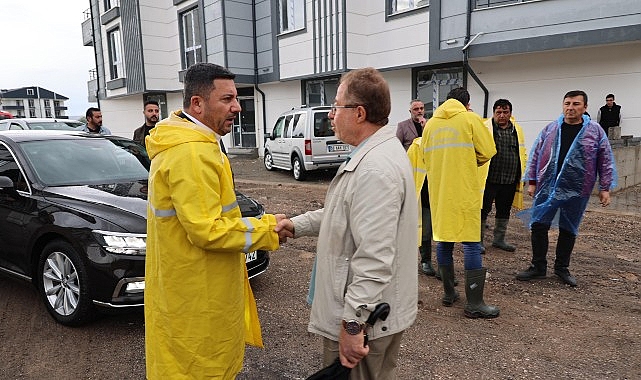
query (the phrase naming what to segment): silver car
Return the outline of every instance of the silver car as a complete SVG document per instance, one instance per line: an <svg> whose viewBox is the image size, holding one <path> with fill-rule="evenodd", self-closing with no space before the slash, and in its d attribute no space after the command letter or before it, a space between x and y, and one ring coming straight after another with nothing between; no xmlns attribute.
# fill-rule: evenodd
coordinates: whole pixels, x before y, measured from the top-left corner
<svg viewBox="0 0 641 380"><path fill-rule="evenodd" d="M308 107L295 108L280 115L275 124L265 143L264 164L267 170L279 169L292 170L295 180L304 180L307 172L313 170L338 168L344 162L352 147L336 138L328 116L331 106L318 106L306 108Z"/></svg>

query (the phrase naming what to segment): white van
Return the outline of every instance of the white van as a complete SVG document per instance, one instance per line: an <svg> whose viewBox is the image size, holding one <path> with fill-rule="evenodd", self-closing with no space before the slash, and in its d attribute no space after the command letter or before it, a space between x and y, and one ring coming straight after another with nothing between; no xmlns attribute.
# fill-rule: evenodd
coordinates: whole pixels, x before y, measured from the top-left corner
<svg viewBox="0 0 641 380"><path fill-rule="evenodd" d="M265 143L264 162L266 170L272 170L276 168L287 170L292 170L294 178L298 180L303 180L307 172L313 170L338 168L351 151L352 147L336 138L328 116L331 106L308 107L295 108L280 115L271 133L267 134L267 139Z"/></svg>

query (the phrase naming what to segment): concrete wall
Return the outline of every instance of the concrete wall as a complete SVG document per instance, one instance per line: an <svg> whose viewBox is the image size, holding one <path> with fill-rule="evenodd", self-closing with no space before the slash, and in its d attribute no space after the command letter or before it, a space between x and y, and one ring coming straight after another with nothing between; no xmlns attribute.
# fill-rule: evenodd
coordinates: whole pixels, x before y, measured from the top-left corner
<svg viewBox="0 0 641 380"><path fill-rule="evenodd" d="M618 177L618 185L614 191L620 190L637 185L641 183L641 145L637 145L635 146L630 146L618 147L612 148L617 165Z"/></svg>

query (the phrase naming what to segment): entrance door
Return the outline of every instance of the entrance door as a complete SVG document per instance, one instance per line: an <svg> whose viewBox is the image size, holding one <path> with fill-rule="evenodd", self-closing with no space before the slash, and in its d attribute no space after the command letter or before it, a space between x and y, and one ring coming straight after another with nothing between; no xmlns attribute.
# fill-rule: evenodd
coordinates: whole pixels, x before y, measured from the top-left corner
<svg viewBox="0 0 641 380"><path fill-rule="evenodd" d="M256 148L256 129L255 120L254 97L239 97L239 102L242 108L240 115L235 119L232 131L232 143L234 148Z"/></svg>

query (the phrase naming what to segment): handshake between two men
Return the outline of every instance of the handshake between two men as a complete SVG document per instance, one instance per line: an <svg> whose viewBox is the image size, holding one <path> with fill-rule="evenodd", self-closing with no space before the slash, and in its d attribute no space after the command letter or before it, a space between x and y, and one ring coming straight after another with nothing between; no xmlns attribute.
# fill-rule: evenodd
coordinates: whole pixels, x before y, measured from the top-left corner
<svg viewBox="0 0 641 380"><path fill-rule="evenodd" d="M275 214L277 224L274 230L279 236L279 243L281 244L286 242L288 238L294 238L294 225L292 221L288 218L287 218L285 214Z"/></svg>

